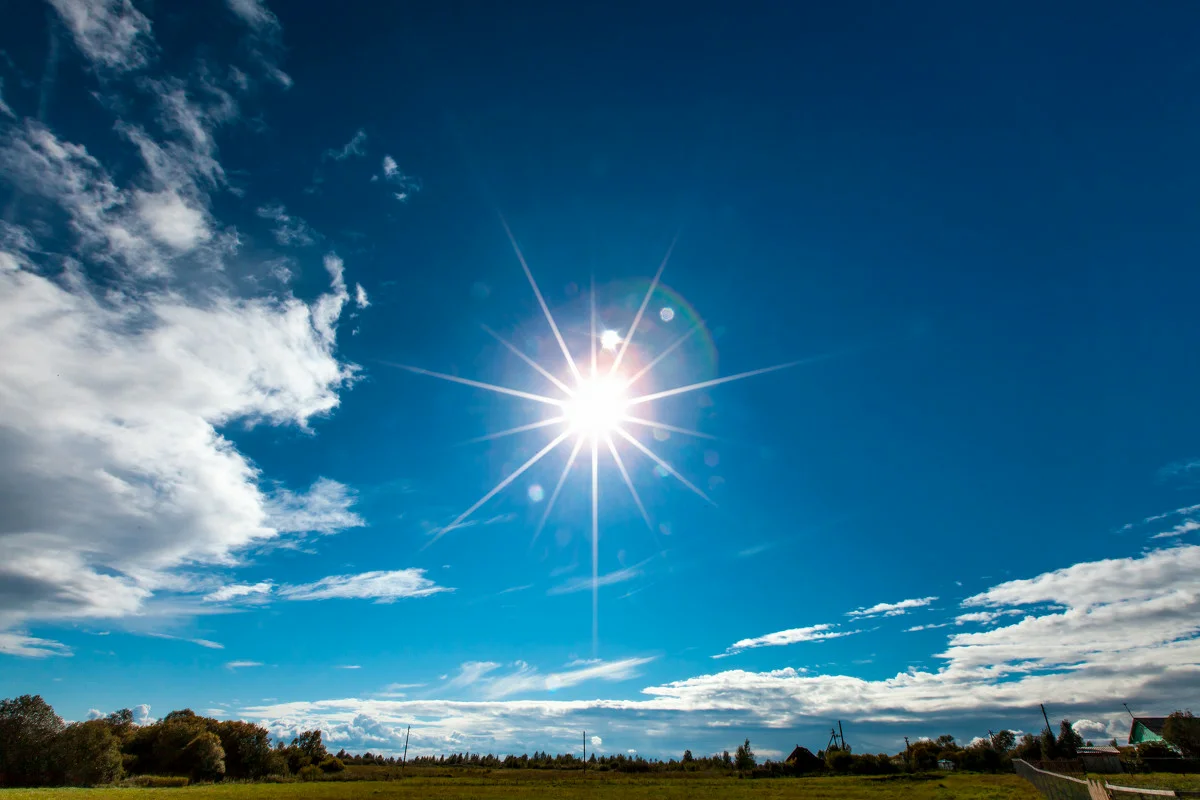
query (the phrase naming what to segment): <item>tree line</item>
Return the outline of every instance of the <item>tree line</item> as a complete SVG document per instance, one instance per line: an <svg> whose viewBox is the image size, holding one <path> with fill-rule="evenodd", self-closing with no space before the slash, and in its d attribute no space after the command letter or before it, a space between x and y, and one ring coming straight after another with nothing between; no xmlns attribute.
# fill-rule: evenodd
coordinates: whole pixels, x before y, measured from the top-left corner
<svg viewBox="0 0 1200 800"><path fill-rule="evenodd" d="M66 724L39 695L0 700L0 787L81 786L108 784L127 778L187 781L256 780L290 776L308 781L334 777L348 766L400 766L395 755L328 753L319 730L304 731L290 741L272 742L267 729L249 722L203 717L188 709L172 712L151 724L137 725L129 708L87 721ZM732 752L697 756L687 749L680 758L660 759L622 754L581 756L541 752L502 756L474 753L414 757L406 762L413 767L473 767L487 769L581 769L624 772L688 771L739 774L755 778L830 772L840 774L879 774L935 770L941 761L950 761L956 769L981 772L1011 771L1013 760L1052 761L1074 758L1086 743L1064 718L1056 735L1048 728L1019 737L1006 729L961 746L950 735L918 740L896 755L857 753L843 743L790 762L758 761L748 738ZM1177 711L1169 717L1163 732L1166 743L1149 743L1123 750L1135 769L1140 759L1172 755L1200 757L1200 721L1189 712Z"/></svg>

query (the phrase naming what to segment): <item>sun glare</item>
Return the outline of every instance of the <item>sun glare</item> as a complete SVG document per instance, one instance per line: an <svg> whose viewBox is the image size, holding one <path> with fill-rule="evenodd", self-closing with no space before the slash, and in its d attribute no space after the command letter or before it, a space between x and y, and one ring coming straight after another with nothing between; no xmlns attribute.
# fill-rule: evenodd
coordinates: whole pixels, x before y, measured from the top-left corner
<svg viewBox="0 0 1200 800"><path fill-rule="evenodd" d="M600 438L615 431L623 420L628 403L625 380L618 375L599 375L581 380L572 396L563 407L564 417L570 429L579 434Z"/></svg>
<svg viewBox="0 0 1200 800"><path fill-rule="evenodd" d="M598 331L594 284L590 298L590 369L580 369L505 219L500 220L570 372L566 382L487 326L485 331L557 388L563 396L554 397L402 364L391 364L419 374L555 407L562 413L473 439L479 443L546 428L559 430L555 437L452 521L437 532L426 547L454 529L561 444L575 438L564 467L548 498L539 483L528 488L530 502L546 504L534 536L534 541L546 523L574 465L587 443L591 475L592 617L593 655L598 651L598 556L601 459L612 461L649 529L656 530L619 450L627 446L653 462L657 473L672 476L701 499L713 504L710 497L643 442L630 428L650 428L658 442L671 432L712 440L714 436L638 415L639 409L654 401L792 367L803 362L794 361L645 394L631 394L630 389L701 327L695 324L628 378L619 370L673 250L672 241L624 337L612 328ZM660 320L668 324L677 316L674 310L666 306L659 311ZM598 364L597 347L613 354Z"/></svg>

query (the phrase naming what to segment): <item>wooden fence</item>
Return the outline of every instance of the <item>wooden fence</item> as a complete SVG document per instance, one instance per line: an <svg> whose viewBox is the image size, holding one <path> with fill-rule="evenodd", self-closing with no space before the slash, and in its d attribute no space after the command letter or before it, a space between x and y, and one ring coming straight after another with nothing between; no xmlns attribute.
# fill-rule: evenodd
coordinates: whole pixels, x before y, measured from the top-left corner
<svg viewBox="0 0 1200 800"><path fill-rule="evenodd" d="M1013 763L1018 775L1027 780L1048 800L1135 800L1139 798L1160 797L1181 797L1200 798L1200 792L1194 792L1128 787L1110 784L1094 778L1090 779L1061 774L1036 767L1017 758Z"/></svg>

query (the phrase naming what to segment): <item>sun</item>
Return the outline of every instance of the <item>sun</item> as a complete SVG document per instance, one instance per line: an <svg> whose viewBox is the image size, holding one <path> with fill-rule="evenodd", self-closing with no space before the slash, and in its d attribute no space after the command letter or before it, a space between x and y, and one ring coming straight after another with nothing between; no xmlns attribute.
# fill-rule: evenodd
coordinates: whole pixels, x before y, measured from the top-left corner
<svg viewBox="0 0 1200 800"><path fill-rule="evenodd" d="M624 420L629 401L625 379L618 375L597 375L580 380L571 398L567 399L562 409L565 421L570 430L582 436L605 437L615 432Z"/></svg>
<svg viewBox="0 0 1200 800"><path fill-rule="evenodd" d="M535 541L545 525L573 467L586 448L591 472L592 624L593 653L598 649L598 549L600 525L600 472L602 463L612 462L649 529L656 530L620 452L647 457L664 476L668 474L701 499L715 505L709 496L649 447L634 431L647 428L707 439L716 437L651 418L645 410L654 401L792 367L813 359L798 360L649 393L634 393L634 388L658 364L699 330L702 323L696 323L631 376L625 377L620 368L674 248L673 241L624 336L616 330L598 327L594 284L590 296L590 369L574 357L509 227L501 217L505 231L570 372L569 383L485 325L486 332L557 388L558 397L507 387L394 362L382 362L412 372L549 406L555 411L541 420L482 436L472 441L488 441L538 430L557 430L557 435L447 525L439 529L425 548L456 528L557 447L574 438L567 461L548 499L534 534ZM673 310L664 307L659 316L667 324L675 317ZM545 496L539 489L537 503Z"/></svg>

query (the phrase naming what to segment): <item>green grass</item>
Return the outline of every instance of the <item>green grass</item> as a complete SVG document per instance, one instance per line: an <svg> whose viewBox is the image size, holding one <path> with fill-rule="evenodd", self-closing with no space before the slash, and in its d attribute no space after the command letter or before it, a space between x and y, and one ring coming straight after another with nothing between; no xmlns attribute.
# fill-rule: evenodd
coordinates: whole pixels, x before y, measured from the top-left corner
<svg viewBox="0 0 1200 800"><path fill-rule="evenodd" d="M1131 787L1200 791L1200 774L1149 773L1147 774L1127 774L1096 776L1103 777L1109 784Z"/></svg>
<svg viewBox="0 0 1200 800"><path fill-rule="evenodd" d="M510 800L541 796L549 798L586 798L593 800L680 800L694 798L844 800L1040 800L1040 795L1026 782L1014 775L982 775L956 774L927 776L825 777L742 780L736 778L674 774L631 776L608 773L583 776L579 773L532 770L497 770L453 777L413 777L392 781L332 781L274 784L218 784L169 789L135 788L0 790L0 800L410 800Z"/></svg>

